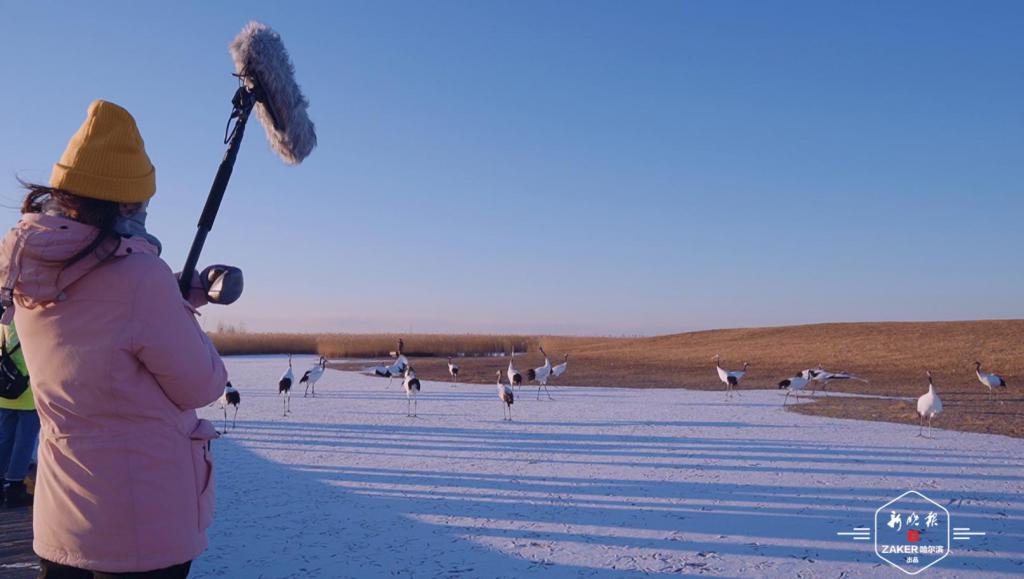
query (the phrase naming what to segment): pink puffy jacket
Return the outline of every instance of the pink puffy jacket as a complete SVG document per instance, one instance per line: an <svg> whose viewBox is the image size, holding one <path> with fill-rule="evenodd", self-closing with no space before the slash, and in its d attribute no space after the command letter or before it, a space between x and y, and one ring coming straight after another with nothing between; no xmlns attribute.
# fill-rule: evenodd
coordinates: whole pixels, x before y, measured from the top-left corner
<svg viewBox="0 0 1024 579"><path fill-rule="evenodd" d="M62 263L90 243L97 229L62 217L31 214L24 216L0 243L0 283L13 290L16 321L42 424L34 514L34 550L40 557L65 565L106 572L129 572L159 569L194 559L207 547L205 532L212 520L214 483L209 441L218 435L210 422L198 419L194 410L218 399L228 378L219 355L194 318L194 310L181 298L174 275L149 243L137 238L121 239L113 256L101 262L92 255L65 268Z"/></svg>

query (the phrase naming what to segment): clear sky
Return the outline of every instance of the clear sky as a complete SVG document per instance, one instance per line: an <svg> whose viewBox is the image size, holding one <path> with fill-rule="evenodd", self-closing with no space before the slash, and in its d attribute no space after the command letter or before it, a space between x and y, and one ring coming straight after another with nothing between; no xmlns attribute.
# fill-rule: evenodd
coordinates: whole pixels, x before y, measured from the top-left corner
<svg viewBox="0 0 1024 579"><path fill-rule="evenodd" d="M836 321L1024 318L1024 228L1024 3L1018 2L494 1L426 2L1 2L0 24L0 166L5 220L17 219L17 176L43 182L95 97L114 101L134 112L157 170L158 190L151 207L150 229L165 242L165 259L179 268L224 146L220 143L235 84L227 45L248 19L262 20L281 32L318 128L319 147L301 167L286 167L271 153L260 128L251 126L203 261L235 263L246 270L247 293L236 306L205 309L204 324L243 323L250 330L347 331L437 331L650 334L706 328Z"/></svg>

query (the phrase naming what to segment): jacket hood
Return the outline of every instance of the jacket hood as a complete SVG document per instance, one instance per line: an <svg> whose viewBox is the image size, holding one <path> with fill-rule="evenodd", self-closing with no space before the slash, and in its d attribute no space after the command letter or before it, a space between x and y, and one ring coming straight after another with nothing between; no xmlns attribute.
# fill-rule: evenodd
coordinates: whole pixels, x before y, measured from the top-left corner
<svg viewBox="0 0 1024 579"><path fill-rule="evenodd" d="M157 249L141 237L111 239L103 244L95 251L70 265L65 265L67 261L91 243L97 234L97 228L64 217L42 214L25 214L0 242L0 300L6 309L2 320L5 324L13 314L13 308L8 307L12 301L19 306L28 308L63 300L63 291L102 264L101 256L120 257L135 253L157 255Z"/></svg>

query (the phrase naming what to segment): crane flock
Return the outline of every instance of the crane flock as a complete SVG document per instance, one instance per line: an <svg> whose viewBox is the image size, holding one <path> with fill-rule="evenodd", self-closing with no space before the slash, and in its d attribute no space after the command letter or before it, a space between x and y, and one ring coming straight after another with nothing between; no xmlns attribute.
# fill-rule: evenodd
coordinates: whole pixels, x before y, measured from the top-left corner
<svg viewBox="0 0 1024 579"><path fill-rule="evenodd" d="M539 350L544 356L544 364L539 367L528 369L525 375L515 367L515 350L510 354L508 366L505 371L497 370L498 397L503 406L503 420L512 421L512 408L515 398L515 388L521 386L525 380L535 382L538 387L536 399L540 400L543 391L550 401L554 399L548 387L548 380L565 375L568 370L568 353L564 354L562 362L553 366L545 350L540 346ZM389 378L389 385L394 378L401 377L407 401L407 417L417 417L418 396L422 389L422 384L404 353L404 342L399 340L394 360L390 364L371 367L366 371L375 376ZM321 356L317 364L308 370L300 380L300 384L306 384L307 390L311 389L311 396L315 398L315 384L323 375L327 359ZM292 378L292 362L289 354L289 365L279 383L279 392L285 395L284 408L285 417L291 412L288 396ZM453 386L458 382L461 369L450 355L447 359L447 369ZM507 379L507 383L503 382L503 374Z"/></svg>
<svg viewBox="0 0 1024 579"><path fill-rule="evenodd" d="M553 400L547 384L550 379L561 377L567 372L569 354L565 352L561 363L553 366L549 356L542 346L539 350L544 357L544 365L529 369L523 374L515 365L515 350L510 354L507 369L496 371L498 397L503 409L503 420L511 421L516 389L526 381L535 382L538 388L536 397L539 401L543 391L549 400ZM407 401L407 417L418 417L418 397L423 385L403 352L404 343L400 339L393 363L367 369L373 375L389 378L389 382L397 377L401 378ZM813 384L825 391L831 382L859 381L865 383L869 381L848 371L832 372L819 365L815 368L809 368L799 371L777 383L777 388L786 390L782 406L786 407L790 395L806 390ZM918 398L917 411L920 421L920 436L926 437L931 434L934 419L942 412L943 406L935 387L932 373L927 371L928 391ZM718 379L724 384L726 396L730 398L752 365L745 361L740 370L731 371L721 366L721 356L717 353L713 358ZM315 385L323 377L328 359L320 355L316 365L306 370L298 382L307 388L303 396L315 397ZM983 372L981 361L974 363L977 380L988 389L990 399L995 399L997 391L1006 390L1006 381L999 374ZM282 399L283 416L287 417L291 412L290 394L294 381L292 358L289 354L288 366L278 382L278 392ZM218 401L223 411L224 431L227 432L227 406L234 406L233 429L241 398L238 389L228 382L222 395ZM447 359L447 369L453 386L457 384L461 369L450 355ZM926 420L928 424L928 435L923 432ZM812 397L817 391L816 387L812 392Z"/></svg>
<svg viewBox="0 0 1024 579"><path fill-rule="evenodd" d="M859 381L865 383L870 381L848 372L832 372L825 370L820 363L817 368L803 370L778 382L778 388L787 390L783 403L784 408L790 394L804 390L812 383L820 383L823 391L831 381ZM919 436L927 437L924 433L924 422L928 422L928 431L930 435L934 418L943 411L942 402L935 388L932 372L927 370L928 391L917 399L917 413L920 419L921 429ZM1006 380L997 374L982 372L981 363L975 361L975 372L978 379L988 390L990 399L994 399L996 392L1006 388ZM722 369L718 363L718 356L715 356L716 369L722 382L731 374ZM727 385L727 392L731 388Z"/></svg>

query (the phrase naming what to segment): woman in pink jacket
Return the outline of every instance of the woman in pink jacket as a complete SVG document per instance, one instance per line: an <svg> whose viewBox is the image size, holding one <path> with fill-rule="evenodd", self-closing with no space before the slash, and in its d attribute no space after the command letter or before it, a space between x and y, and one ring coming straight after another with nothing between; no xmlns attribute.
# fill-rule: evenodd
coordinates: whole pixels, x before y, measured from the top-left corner
<svg viewBox="0 0 1024 579"><path fill-rule="evenodd" d="M207 547L205 532L212 520L214 482L209 443L217 434L211 423L198 419L194 410L216 400L228 379L221 359L196 322L194 306L181 299L175 277L145 235L124 236L117 233L123 214L142 208L155 191L155 174L132 116L109 102L96 101L51 175L50 187L30 186L21 219L0 243L0 300L4 306L3 323L16 320L42 426L34 515L34 550L41 559L41 577L187 577L191 561Z"/></svg>

